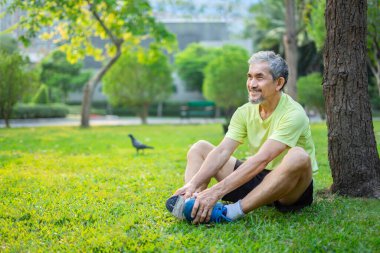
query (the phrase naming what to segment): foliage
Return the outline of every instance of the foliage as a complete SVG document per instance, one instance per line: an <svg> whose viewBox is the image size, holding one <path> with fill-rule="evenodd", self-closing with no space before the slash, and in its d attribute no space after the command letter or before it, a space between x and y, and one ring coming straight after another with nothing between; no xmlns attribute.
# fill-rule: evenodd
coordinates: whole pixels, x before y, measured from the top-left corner
<svg viewBox="0 0 380 253"><path fill-rule="evenodd" d="M227 122L229 119L233 111L239 106L247 101L246 78L246 72L248 68L247 62L249 57L248 52L243 48L236 46L231 46L227 45L222 48L217 56L212 59L206 67L204 71L205 75L205 79L203 89L204 96L209 100L214 102L218 106L232 111L231 113L227 113Z"/></svg>
<svg viewBox="0 0 380 253"><path fill-rule="evenodd" d="M265 1L261 0L253 4L250 9L251 17L246 21L245 36L253 39L253 43L255 47L255 51L262 50L273 50L277 52L283 53L284 49L282 44L283 38L285 31L285 8L284 1L273 0L269 0Z"/></svg>
<svg viewBox="0 0 380 253"><path fill-rule="evenodd" d="M262 50L273 50L282 54L284 53L283 39L285 32L285 1L267 0L260 0L252 4L249 10L251 16L246 20L244 36L248 38L252 38L255 51ZM298 46L301 46L310 42L307 37L305 31L305 25L302 17L306 7L304 0L296 0L296 5L297 7L295 15L297 26L296 28L297 32L297 38Z"/></svg>
<svg viewBox="0 0 380 253"><path fill-rule="evenodd" d="M197 90L202 91L202 87L204 79L204 75L203 71L207 64L218 54L220 50L213 48L205 47L201 45L196 43L192 43L186 47L186 49L179 53L175 57L175 64L178 70L178 73L181 79L185 82L187 89L192 90Z"/></svg>
<svg viewBox="0 0 380 253"><path fill-rule="evenodd" d="M309 2L306 6L305 17L304 17L306 25L306 30L310 39L314 41L319 52L323 49L324 43L326 36L325 21L324 16L326 5L326 0L321 0L323 1L313 1Z"/></svg>
<svg viewBox="0 0 380 253"><path fill-rule="evenodd" d="M9 36L5 35L0 35L0 51L4 52L2 53L11 54L16 53L19 51L17 43L17 40Z"/></svg>
<svg viewBox="0 0 380 253"><path fill-rule="evenodd" d="M38 104L46 104L50 103L48 92L48 87L44 84L42 84L39 88L37 92L34 97L33 96L32 102Z"/></svg>
<svg viewBox="0 0 380 253"><path fill-rule="evenodd" d="M40 79L42 83L46 84L49 88L49 99L56 102L59 101L65 102L70 91L76 91L83 87L84 84L88 81L90 77L90 73L88 72L81 73L82 66L83 64L79 62L75 63L71 63L67 61L66 54L60 51L53 51L50 55L43 60L40 65L41 69ZM54 90L59 90L59 95L58 93L59 98L51 96Z"/></svg>
<svg viewBox="0 0 380 253"><path fill-rule="evenodd" d="M19 38L26 45L30 44L30 39L38 35L44 39L51 40L57 45L59 49L66 53L69 62L74 63L86 56L91 56L97 61L105 61L102 68L98 70L85 86L83 94L81 122L82 127L89 127L89 116L93 92L99 82L109 69L118 59L124 50L124 46L139 45L144 39L153 49L161 48L172 49L175 45L175 37L167 31L163 25L156 22L151 10L148 0L130 0L126 1L112 0L103 1L95 0L47 0L43 1L37 0L26 1L20 0L10 1L7 11L13 11L20 9L25 12L19 23L19 28L24 31ZM54 29L46 29L46 32L40 33L44 27L54 27ZM95 43L100 39L103 43Z"/></svg>
<svg viewBox="0 0 380 253"><path fill-rule="evenodd" d="M305 16L305 20L307 32L310 38L314 40L317 46L318 50L322 49L326 38L325 17L326 0L321 1L313 1L309 2L306 6ZM367 27L368 31L367 42L367 46L369 50L370 58L376 50L376 44L380 42L379 33L377 30L377 25L380 21L379 10L380 4L378 0L368 0L367 17Z"/></svg>
<svg viewBox="0 0 380 253"><path fill-rule="evenodd" d="M264 50L272 50L285 56L284 38L286 31L285 12L286 14L285 1L269 0L259 0L252 5L250 9L251 17L246 20L245 37L253 38L254 49L255 51ZM322 63L322 58L320 53L315 52L314 43L307 35L305 27L304 13L308 11L308 1L300 0L296 0L295 21L296 19L296 37L298 50L297 51L300 57L292 58L295 54L291 53L287 54L286 60L288 61L290 71L294 74L302 75L319 70ZM288 89L290 95L295 96L296 91L295 87L295 80L290 80L289 78ZM293 41L291 36L288 35L288 41ZM293 65L297 64L297 69Z"/></svg>
<svg viewBox="0 0 380 253"><path fill-rule="evenodd" d="M111 104L116 105L133 106L141 108L139 115L144 123L146 123L147 111L149 104L156 102L161 102L168 98L172 91L172 85L171 70L166 55L159 51L155 51L143 50L139 51L135 50L130 50L128 54L122 55L120 59L110 70L106 75L103 80L104 81L103 90L108 97Z"/></svg>
<svg viewBox="0 0 380 253"><path fill-rule="evenodd" d="M17 53L8 54L3 51L0 51L0 113L5 120L7 128L9 125L9 119L13 108L16 103L22 98L24 94L31 90L35 84L35 75L31 71L27 69L27 61L22 56Z"/></svg>
<svg viewBox="0 0 380 253"><path fill-rule="evenodd" d="M18 8L27 12L28 15L24 15L19 24L19 28L27 30L19 38L24 44L29 45L31 38L38 36L43 39L50 40L57 44L59 49L65 52L69 61L73 64L86 56L92 56L95 60L99 61L103 60L106 56L114 56L116 52L115 43L138 44L141 39L145 38L149 35L154 38L161 38L160 45L167 45L172 43L172 37L164 37L168 34L162 25L156 24L154 17L150 13L151 9L148 1L142 0L117 1L117 0L100 1L96 0L62 0L60 1L48 0L42 2L37 0L29 1L13 0L7 9L12 11ZM97 37L103 40L108 40L105 46L96 47L91 37ZM53 27L56 29L46 29L45 32L40 32L43 27Z"/></svg>
<svg viewBox="0 0 380 253"><path fill-rule="evenodd" d="M325 101L323 96L322 77L321 73L313 73L306 76L299 78L297 83L298 93L299 102L303 105L310 109L316 109L323 119L325 118Z"/></svg>
<svg viewBox="0 0 380 253"><path fill-rule="evenodd" d="M378 252L380 226L378 219L380 204L378 200L355 199L320 193L315 193L315 203L301 212L292 214L283 214L270 207L262 207L233 223L210 226L195 226L175 219L165 210L165 201L182 183L187 151L190 145L200 139L208 140L215 144L223 138L218 124L210 125L96 127L86 130L71 127L0 129L0 178L1 182L0 197L0 245L3 252L204 252L370 252ZM312 125L312 133L315 141L320 170L314 177L316 191L328 188L332 181L327 158L327 133L325 123ZM143 142L152 145L155 149L138 156L127 138L127 133L132 133ZM238 157L245 157L249 147L244 145L234 154ZM380 143L380 122L375 122L378 143Z"/></svg>
<svg viewBox="0 0 380 253"><path fill-rule="evenodd" d="M380 1L376 0L368 0L367 13L367 50L368 62L369 68L376 79L378 95L380 95L380 58L379 54L380 46L380 37L378 29L378 25L380 22ZM325 17L325 13L326 1L324 0L322 1L313 1L307 5L307 11L308 15L305 15L305 21L308 35L316 43L318 50L322 50L326 38Z"/></svg>

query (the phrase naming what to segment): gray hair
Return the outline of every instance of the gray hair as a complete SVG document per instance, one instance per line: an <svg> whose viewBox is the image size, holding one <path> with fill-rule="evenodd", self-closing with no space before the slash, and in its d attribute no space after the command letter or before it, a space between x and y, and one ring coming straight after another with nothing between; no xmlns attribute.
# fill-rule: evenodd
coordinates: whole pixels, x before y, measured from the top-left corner
<svg viewBox="0 0 380 253"><path fill-rule="evenodd" d="M285 81L283 88L287 82L288 78L288 66L285 60L278 54L276 54L272 51L260 51L258 52L253 54L249 60L248 61L249 64L253 64L261 62L267 62L269 66L270 72L274 80L279 79L277 78L282 77L286 80Z"/></svg>

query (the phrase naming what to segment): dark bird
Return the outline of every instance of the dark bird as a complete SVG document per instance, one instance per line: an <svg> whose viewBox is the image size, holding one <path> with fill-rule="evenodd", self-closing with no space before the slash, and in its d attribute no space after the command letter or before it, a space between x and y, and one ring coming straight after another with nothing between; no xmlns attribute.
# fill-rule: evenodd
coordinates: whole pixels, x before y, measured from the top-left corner
<svg viewBox="0 0 380 253"><path fill-rule="evenodd" d="M137 154L139 151L140 150L149 149L153 149L153 147L149 146L146 145L140 142L131 134L128 135L131 139L132 144L136 149Z"/></svg>

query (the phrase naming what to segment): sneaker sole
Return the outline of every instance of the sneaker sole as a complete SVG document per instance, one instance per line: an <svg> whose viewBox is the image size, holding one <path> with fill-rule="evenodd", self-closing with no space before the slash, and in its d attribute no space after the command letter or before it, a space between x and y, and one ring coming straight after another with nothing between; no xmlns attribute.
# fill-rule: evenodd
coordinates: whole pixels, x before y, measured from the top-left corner
<svg viewBox="0 0 380 253"><path fill-rule="evenodd" d="M171 197L166 201L166 206L167 210L171 213L176 217L181 220L185 218L183 212L185 200L184 198L178 195L175 195Z"/></svg>

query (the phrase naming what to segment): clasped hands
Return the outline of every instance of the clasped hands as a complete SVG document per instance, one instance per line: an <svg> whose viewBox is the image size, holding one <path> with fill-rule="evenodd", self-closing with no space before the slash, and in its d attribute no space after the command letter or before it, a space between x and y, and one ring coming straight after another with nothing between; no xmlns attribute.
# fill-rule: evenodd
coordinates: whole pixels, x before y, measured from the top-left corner
<svg viewBox="0 0 380 253"><path fill-rule="evenodd" d="M176 191L174 195L182 195L185 199L193 197L195 198L195 202L192 211L191 216L193 219L192 223L197 224L207 222L210 220L211 214L214 206L221 197L217 193L212 187L204 190L200 192L196 192L196 187L189 183L188 183Z"/></svg>

